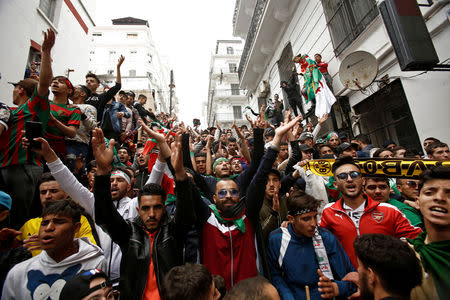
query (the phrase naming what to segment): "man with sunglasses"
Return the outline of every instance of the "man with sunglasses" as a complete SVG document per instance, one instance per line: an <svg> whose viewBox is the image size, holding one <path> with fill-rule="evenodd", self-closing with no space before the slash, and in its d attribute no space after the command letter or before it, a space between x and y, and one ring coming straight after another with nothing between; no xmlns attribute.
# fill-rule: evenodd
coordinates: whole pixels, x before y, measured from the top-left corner
<svg viewBox="0 0 450 300"><path fill-rule="evenodd" d="M393 236L398 238L403 237L413 238L423 231L420 228L412 226L403 214L397 209L388 204L379 202L374 200L363 191L363 186L366 178L362 178L360 168L354 161L352 157L344 156L336 160L332 167L333 175L336 180L333 184L341 193L341 197L337 202L326 205L323 211L320 226L325 228L331 231L341 243L355 268L358 266L356 257L353 247L353 242L356 237L365 233L380 233Z"/></svg>
<svg viewBox="0 0 450 300"><path fill-rule="evenodd" d="M419 227L423 229L423 225L421 217L420 212L406 204L394 199L390 198L390 192L389 179L385 176L381 177L370 177L366 179L364 187L366 194L374 200L383 203L387 203L399 209L403 213L413 226Z"/></svg>
<svg viewBox="0 0 450 300"><path fill-rule="evenodd" d="M410 206L418 211L419 209L418 205L416 201L418 196L418 192L419 180L415 179L410 179L398 178L396 181L398 190L401 194L401 198L402 199L398 200Z"/></svg>
<svg viewBox="0 0 450 300"><path fill-rule="evenodd" d="M265 276L269 276L267 261L259 215L264 200L265 188L268 179L268 175L278 155L282 138L301 118L301 115L288 123L276 129L274 138L270 144L247 190L246 197L241 198L238 184L233 179L222 179L217 182L213 198L214 204L208 205L202 200L198 192L194 198L196 203L195 208L197 223L199 229L201 262L214 274L220 275L225 279L227 291L238 282L248 278L257 276L261 271Z"/></svg>

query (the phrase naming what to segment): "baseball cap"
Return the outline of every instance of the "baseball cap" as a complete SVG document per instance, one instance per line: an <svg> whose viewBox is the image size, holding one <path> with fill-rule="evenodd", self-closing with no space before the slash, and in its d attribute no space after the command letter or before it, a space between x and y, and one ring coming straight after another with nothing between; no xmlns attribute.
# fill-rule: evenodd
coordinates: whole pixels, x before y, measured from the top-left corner
<svg viewBox="0 0 450 300"><path fill-rule="evenodd" d="M11 209L12 200L9 194L6 193L2 191L0 191L0 204L9 210Z"/></svg>
<svg viewBox="0 0 450 300"><path fill-rule="evenodd" d="M71 300L80 300L95 291L103 288L107 286L112 286L111 282L108 279L107 275L99 269L92 269L87 271L83 271L66 282L62 290L60 295L60 299ZM106 279L106 282L90 288L90 282L94 279L100 277Z"/></svg>
<svg viewBox="0 0 450 300"><path fill-rule="evenodd" d="M80 85L81 88L86 95L86 98L89 98L90 97L92 93L91 90L84 85Z"/></svg>
<svg viewBox="0 0 450 300"><path fill-rule="evenodd" d="M305 152L309 151L313 151L313 148L311 147L307 144L300 144L299 147L301 151Z"/></svg>
<svg viewBox="0 0 450 300"><path fill-rule="evenodd" d="M301 142L309 138L313 139L313 134L309 132L305 132L301 133L301 134L299 138L300 143Z"/></svg>
<svg viewBox="0 0 450 300"><path fill-rule="evenodd" d="M28 78L21 80L20 81L15 83L13 82L7 82L15 86L19 85L21 87L26 91L26 95L29 97L31 97L33 95L35 88L38 83L38 81L34 79Z"/></svg>
<svg viewBox="0 0 450 300"><path fill-rule="evenodd" d="M135 97L135 93L133 91L129 91L128 94L131 95L134 100Z"/></svg>
<svg viewBox="0 0 450 300"><path fill-rule="evenodd" d="M344 151L351 147L354 147L355 150L358 150L358 144L354 143L352 143L344 142L339 145L336 150L337 152L337 154L341 154Z"/></svg>

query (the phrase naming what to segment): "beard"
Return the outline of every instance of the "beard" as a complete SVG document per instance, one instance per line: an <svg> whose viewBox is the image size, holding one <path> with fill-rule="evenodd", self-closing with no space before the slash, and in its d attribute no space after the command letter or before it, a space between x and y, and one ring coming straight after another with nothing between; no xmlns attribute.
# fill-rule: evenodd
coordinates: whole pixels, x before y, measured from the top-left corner
<svg viewBox="0 0 450 300"><path fill-rule="evenodd" d="M360 284L360 290L361 298L364 300L374 300L374 295L372 291L370 289L367 276L365 272L363 273L361 273Z"/></svg>

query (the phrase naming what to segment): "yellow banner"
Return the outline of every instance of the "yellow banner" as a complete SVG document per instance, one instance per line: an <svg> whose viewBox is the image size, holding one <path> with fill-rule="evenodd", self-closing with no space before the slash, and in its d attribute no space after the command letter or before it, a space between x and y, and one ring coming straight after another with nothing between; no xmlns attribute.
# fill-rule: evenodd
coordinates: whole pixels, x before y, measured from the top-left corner
<svg viewBox="0 0 450 300"><path fill-rule="evenodd" d="M363 176L374 176L385 175L389 177L402 178L408 178L417 179L422 172L431 167L436 166L443 166L450 167L450 161L421 160L407 159L400 159L390 158L386 159L380 158L376 158L372 159L368 158L369 159L355 159L356 164L360 167ZM316 159L308 162L303 168L306 170L310 170L315 174L322 176L333 176L332 171L332 167L334 163L335 159Z"/></svg>

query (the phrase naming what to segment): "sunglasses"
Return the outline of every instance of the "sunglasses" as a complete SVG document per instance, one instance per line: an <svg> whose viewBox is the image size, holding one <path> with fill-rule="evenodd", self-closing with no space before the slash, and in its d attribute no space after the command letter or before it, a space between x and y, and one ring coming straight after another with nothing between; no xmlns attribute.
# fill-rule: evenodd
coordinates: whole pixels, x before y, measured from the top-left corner
<svg viewBox="0 0 450 300"><path fill-rule="evenodd" d="M352 171L348 173L343 173L337 174L336 177L340 180L347 180L349 175L352 179L356 179L360 177L361 175L361 173L357 171Z"/></svg>
<svg viewBox="0 0 450 300"><path fill-rule="evenodd" d="M232 189L228 190L224 189L222 189L217 192L217 194L219 199L224 199L227 195L229 193L231 197L235 198L240 196L239 191L236 189Z"/></svg>
<svg viewBox="0 0 450 300"><path fill-rule="evenodd" d="M413 181L406 181L406 183L409 187L413 188L417 188L418 186L417 182Z"/></svg>

